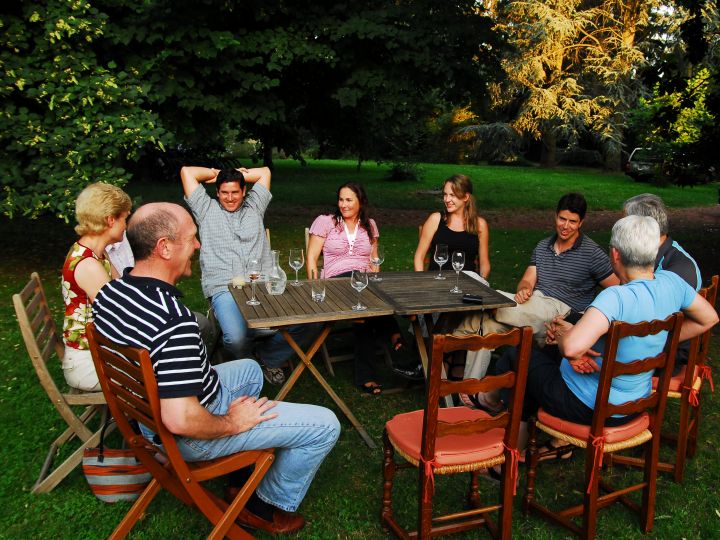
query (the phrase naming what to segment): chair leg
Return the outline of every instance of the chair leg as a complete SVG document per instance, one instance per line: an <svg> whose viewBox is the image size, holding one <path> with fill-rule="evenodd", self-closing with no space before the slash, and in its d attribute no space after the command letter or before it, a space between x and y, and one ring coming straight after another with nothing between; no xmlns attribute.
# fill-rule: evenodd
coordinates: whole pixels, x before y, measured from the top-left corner
<svg viewBox="0 0 720 540"><path fill-rule="evenodd" d="M385 431L383 434L383 451L384 455L383 466L383 494L381 514L381 524L385 527L388 522L393 519L392 500L392 491L393 483L396 472L396 465L394 459L394 450Z"/></svg>
<svg viewBox="0 0 720 540"><path fill-rule="evenodd" d="M331 376L335 376L334 370L332 366L332 362L330 359L330 355L325 343L321 344L321 354L323 358L326 368Z"/></svg>
<svg viewBox="0 0 720 540"><path fill-rule="evenodd" d="M656 491L657 470L659 451L659 433L654 433L652 439L646 443L644 454L645 462L643 479L645 484L642 494L641 522L643 529L646 533L651 531L653 527Z"/></svg>
<svg viewBox="0 0 720 540"><path fill-rule="evenodd" d="M682 483L684 474L685 461L687 458L687 451L690 425L692 413L692 407L684 398L680 406L680 412L678 434L675 456L674 469L674 478L677 483Z"/></svg>
<svg viewBox="0 0 720 540"><path fill-rule="evenodd" d="M583 510L582 537L586 539L591 539L595 538L597 522L597 502L598 498L600 477L602 473L602 467L595 464L594 455L595 448L589 444L586 450L585 465L585 481L586 491L584 495Z"/></svg>
<svg viewBox="0 0 720 540"><path fill-rule="evenodd" d="M432 528L432 509L433 487L432 478L425 474L425 467L420 466L418 469L420 484L420 498L418 512L418 538L423 539L430 539Z"/></svg>
<svg viewBox="0 0 720 540"><path fill-rule="evenodd" d="M501 512L499 518L499 529L497 537L503 540L509 540L512 536L512 525L513 493L515 489L515 485L519 478L512 479L508 461L506 461L502 466L502 475L503 479L501 488L502 506Z"/></svg>
<svg viewBox="0 0 720 540"><path fill-rule="evenodd" d="M468 505L472 508L479 508L481 504L479 489L478 476L478 471L470 471L470 482L468 490L467 499Z"/></svg>
<svg viewBox="0 0 720 540"><path fill-rule="evenodd" d="M535 418L530 418L528 422L528 444L525 455L526 461L526 489L523 497L522 510L524 515L528 515L530 509L530 505L534 499L535 482L537 473L536 469L538 465L539 461L537 453L537 430Z"/></svg>
<svg viewBox="0 0 720 540"><path fill-rule="evenodd" d="M142 516L147 508L161 488L161 485L154 477L136 501L123 519L118 525L110 536L108 540L120 540L125 538L132 529L135 524Z"/></svg>
<svg viewBox="0 0 720 540"><path fill-rule="evenodd" d="M688 445L688 457L692 459L695 455L697 450L697 444L699 427L701 415L701 403L696 407L694 409L694 417L692 421L692 426L690 430Z"/></svg>

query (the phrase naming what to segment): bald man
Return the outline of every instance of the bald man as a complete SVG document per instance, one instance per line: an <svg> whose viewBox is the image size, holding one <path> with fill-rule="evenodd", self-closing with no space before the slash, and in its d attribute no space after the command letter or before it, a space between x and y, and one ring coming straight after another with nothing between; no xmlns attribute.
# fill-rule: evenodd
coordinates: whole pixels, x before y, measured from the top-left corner
<svg viewBox="0 0 720 540"><path fill-rule="evenodd" d="M259 397L264 382L260 366L251 359L236 360L213 367L209 363L194 314L180 300L181 294L174 286L180 279L191 275L191 258L200 245L196 237L197 229L190 214L178 204L152 203L140 207L132 217L126 233L135 257L135 266L120 279L112 281L100 290L93 305L94 318L97 331L118 344L147 349L150 353L158 384L162 421L176 437L181 452L187 461L207 460L246 450L276 448L276 460L237 519L242 525L275 534L286 534L302 529L306 520L295 513L320 465L337 440L340 430L338 420L330 410L318 406L269 401ZM142 434L151 442L155 434L141 424ZM233 487L232 482L227 496L233 495Z"/></svg>

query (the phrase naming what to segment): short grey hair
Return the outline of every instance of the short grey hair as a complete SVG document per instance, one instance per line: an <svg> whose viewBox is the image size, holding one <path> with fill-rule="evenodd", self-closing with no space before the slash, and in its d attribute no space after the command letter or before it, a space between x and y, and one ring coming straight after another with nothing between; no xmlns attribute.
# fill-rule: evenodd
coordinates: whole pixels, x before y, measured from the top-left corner
<svg viewBox="0 0 720 540"><path fill-rule="evenodd" d="M126 231L128 241L136 261L147 260L153 253L159 238L166 238L170 240L175 240L179 227L178 219L173 213L164 208L154 208L151 213L141 212L142 206L131 218Z"/></svg>
<svg viewBox="0 0 720 540"><path fill-rule="evenodd" d="M654 218L658 223L660 230L660 235L667 235L669 230L666 208L662 200L659 196L649 193L645 193L633 197L625 201L623 208L625 215L631 215L648 216Z"/></svg>
<svg viewBox="0 0 720 540"><path fill-rule="evenodd" d="M632 268L654 268L660 241L659 225L656 220L648 216L630 215L621 219L614 224L611 235L610 246L618 250L620 254L620 260L625 267Z"/></svg>

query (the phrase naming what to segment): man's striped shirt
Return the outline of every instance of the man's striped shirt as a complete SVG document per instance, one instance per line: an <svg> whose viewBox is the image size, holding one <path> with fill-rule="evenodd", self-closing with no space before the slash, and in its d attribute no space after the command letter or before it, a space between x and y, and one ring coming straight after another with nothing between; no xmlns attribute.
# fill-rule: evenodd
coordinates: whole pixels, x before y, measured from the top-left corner
<svg viewBox="0 0 720 540"><path fill-rule="evenodd" d="M160 398L171 398L197 396L202 405L209 404L219 392L219 383L217 372L210 366L195 315L178 300L182 293L172 285L158 279L132 276L126 272L121 279L112 280L100 290L93 303L94 322L98 331L112 341L124 345L149 350L157 380Z"/></svg>
<svg viewBox="0 0 720 540"><path fill-rule="evenodd" d="M535 288L539 290L544 294L563 302L576 311L583 312L595 297L595 289L598 284L613 273L608 255L595 242L581 232L574 244L569 250L556 254L553 247L558 235L554 235L539 242L533 252L530 265L537 267L537 280Z"/></svg>

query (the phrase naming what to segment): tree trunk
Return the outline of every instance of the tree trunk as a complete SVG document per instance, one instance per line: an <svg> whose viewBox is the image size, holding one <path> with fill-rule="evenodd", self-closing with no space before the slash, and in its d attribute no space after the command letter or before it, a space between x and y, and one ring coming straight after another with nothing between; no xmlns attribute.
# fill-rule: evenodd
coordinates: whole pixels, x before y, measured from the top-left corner
<svg viewBox="0 0 720 540"><path fill-rule="evenodd" d="M556 166L557 159L556 155L557 145L557 138L555 134L551 129L543 133L541 143L541 155L540 162L541 166L550 168Z"/></svg>
<svg viewBox="0 0 720 540"><path fill-rule="evenodd" d="M262 137L262 143L263 165L271 169L273 168L273 152L272 139L269 137Z"/></svg>

